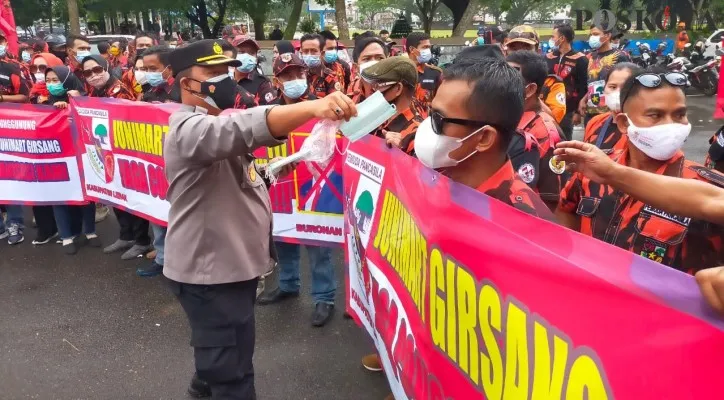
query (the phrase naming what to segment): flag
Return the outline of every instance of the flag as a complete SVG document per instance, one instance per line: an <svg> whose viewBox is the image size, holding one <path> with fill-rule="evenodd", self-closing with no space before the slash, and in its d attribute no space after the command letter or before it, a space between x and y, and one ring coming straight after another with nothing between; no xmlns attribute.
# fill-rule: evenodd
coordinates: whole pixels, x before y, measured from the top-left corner
<svg viewBox="0 0 724 400"><path fill-rule="evenodd" d="M2 3L2 7L0 7L0 30L2 30L8 42L8 52L11 54L17 55L19 50L18 45L18 39L15 22L10 0L0 0Z"/></svg>

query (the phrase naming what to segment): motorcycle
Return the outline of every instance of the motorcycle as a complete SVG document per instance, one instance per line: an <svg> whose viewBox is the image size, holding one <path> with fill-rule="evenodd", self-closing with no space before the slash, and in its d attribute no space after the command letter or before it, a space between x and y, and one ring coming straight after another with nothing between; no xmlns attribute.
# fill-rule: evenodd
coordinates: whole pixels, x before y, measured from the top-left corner
<svg viewBox="0 0 724 400"><path fill-rule="evenodd" d="M715 59L711 59L705 63L687 71L687 76L692 86L702 91L707 96L713 96L717 93L718 85L718 79L715 71L719 62Z"/></svg>
<svg viewBox="0 0 724 400"><path fill-rule="evenodd" d="M656 60L656 55L652 52L648 43L637 42L636 44L640 55L635 57L633 57L633 61L641 67L643 68L647 68L650 66L655 64Z"/></svg>

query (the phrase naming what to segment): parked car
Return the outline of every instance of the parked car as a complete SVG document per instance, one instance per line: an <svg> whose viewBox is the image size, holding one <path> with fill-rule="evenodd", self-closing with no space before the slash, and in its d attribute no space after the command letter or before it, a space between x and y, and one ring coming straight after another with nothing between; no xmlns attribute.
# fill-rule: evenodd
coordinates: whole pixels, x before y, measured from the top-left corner
<svg viewBox="0 0 724 400"><path fill-rule="evenodd" d="M724 49L722 49L722 41L724 38L724 29L717 29L710 37L706 39L705 44L705 49L703 54L704 58L713 58L718 55L720 55Z"/></svg>

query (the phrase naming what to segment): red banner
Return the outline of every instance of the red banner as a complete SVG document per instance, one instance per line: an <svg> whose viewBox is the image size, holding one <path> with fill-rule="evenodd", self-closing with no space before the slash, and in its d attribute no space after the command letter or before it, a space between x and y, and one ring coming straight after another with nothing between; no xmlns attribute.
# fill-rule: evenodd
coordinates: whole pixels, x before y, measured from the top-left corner
<svg viewBox="0 0 724 400"><path fill-rule="evenodd" d="M710 314L692 277L552 223L532 217L465 186L454 183L396 150L387 149L381 140L370 137L350 145L344 164L346 253L348 262L348 311L372 336L396 399L649 399L717 399L724 393L720 362L724 357L724 322Z"/></svg>
<svg viewBox="0 0 724 400"><path fill-rule="evenodd" d="M73 138L69 129L68 112L64 110L58 110L52 107L23 104L1 103L0 108L0 203L33 205L50 204L85 204L81 183L81 175L76 157L76 151Z"/></svg>
<svg viewBox="0 0 724 400"><path fill-rule="evenodd" d="M16 30L16 26L13 12L10 0L0 0L2 3L0 6L0 30L2 30L7 41L8 50L12 54L17 55L19 50L18 43L18 38ZM23 0L16 0L21 1Z"/></svg>
<svg viewBox="0 0 724 400"><path fill-rule="evenodd" d="M302 162L290 176L279 179L270 189L270 194L274 216L274 232L275 240L321 246L341 246L343 241L342 158L339 150L344 146L342 137L337 138L337 150L331 162L325 165ZM313 120L290 132L286 143L275 147L258 149L254 154L257 158L258 164L263 165L275 157L284 157L298 152L317 121Z"/></svg>

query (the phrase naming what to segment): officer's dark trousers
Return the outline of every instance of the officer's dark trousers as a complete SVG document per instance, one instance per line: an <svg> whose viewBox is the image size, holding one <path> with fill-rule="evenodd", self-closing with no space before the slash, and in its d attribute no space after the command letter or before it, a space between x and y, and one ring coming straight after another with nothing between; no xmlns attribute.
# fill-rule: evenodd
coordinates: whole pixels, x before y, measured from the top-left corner
<svg viewBox="0 0 724 400"><path fill-rule="evenodd" d="M255 326L254 305L256 300L257 278L250 281L215 285L194 285L169 281L172 289L187 315L191 329L191 344L194 348L195 364L199 378L208 382L211 388L213 400L256 400L252 359L255 345Z"/></svg>
<svg viewBox="0 0 724 400"><path fill-rule="evenodd" d="M117 208L113 208L115 214L120 227L120 239L128 241L134 240L136 244L146 246L150 245L151 241L149 233L149 222L144 219Z"/></svg>

